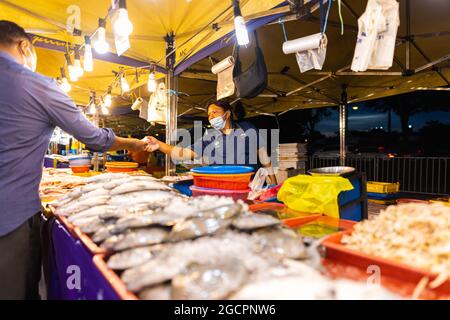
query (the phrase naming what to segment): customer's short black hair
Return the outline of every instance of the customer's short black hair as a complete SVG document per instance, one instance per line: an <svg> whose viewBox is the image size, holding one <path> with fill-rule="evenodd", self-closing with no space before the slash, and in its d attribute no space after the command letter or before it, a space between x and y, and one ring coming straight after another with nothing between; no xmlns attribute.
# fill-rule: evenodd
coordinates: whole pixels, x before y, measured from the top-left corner
<svg viewBox="0 0 450 320"><path fill-rule="evenodd" d="M7 46L12 46L15 42L19 41L26 40L32 43L32 39L31 38L22 27L13 22L5 20L0 20L0 45Z"/></svg>

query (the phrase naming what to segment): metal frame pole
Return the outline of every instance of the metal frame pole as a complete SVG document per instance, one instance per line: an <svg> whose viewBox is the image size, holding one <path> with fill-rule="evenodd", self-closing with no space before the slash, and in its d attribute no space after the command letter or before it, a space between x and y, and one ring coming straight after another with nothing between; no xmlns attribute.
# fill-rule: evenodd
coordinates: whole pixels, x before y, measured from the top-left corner
<svg viewBox="0 0 450 320"><path fill-rule="evenodd" d="M347 86L343 84L342 88L341 97L341 101L339 105L339 121L340 143L340 164L341 166L345 166L346 162L346 138L347 116Z"/></svg>
<svg viewBox="0 0 450 320"><path fill-rule="evenodd" d="M406 68L407 72L411 70L411 34L410 13L410 0L406 0L406 4L405 2L406 8Z"/></svg>
<svg viewBox="0 0 450 320"><path fill-rule="evenodd" d="M175 47L175 38L173 33L165 37L166 43L166 64L167 72L166 83L167 97L166 120L166 143L170 145L175 145L177 141L177 136L176 132L177 128L177 120L178 98L174 93L178 88L178 84L176 76L174 74L176 55L174 51ZM165 164L165 175L168 176L175 175L175 164L171 159L170 155L166 155Z"/></svg>

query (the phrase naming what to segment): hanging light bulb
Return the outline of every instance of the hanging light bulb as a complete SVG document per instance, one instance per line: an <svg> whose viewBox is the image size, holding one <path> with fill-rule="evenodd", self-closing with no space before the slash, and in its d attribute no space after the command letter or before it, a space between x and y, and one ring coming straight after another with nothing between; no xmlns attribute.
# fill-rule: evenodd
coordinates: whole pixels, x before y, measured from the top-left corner
<svg viewBox="0 0 450 320"><path fill-rule="evenodd" d="M67 93L71 91L71 85L68 81L65 73L65 69L63 67L59 70L61 70L61 77L59 83L59 85L62 90Z"/></svg>
<svg viewBox="0 0 450 320"><path fill-rule="evenodd" d="M85 36L84 56L84 70L87 72L92 72L93 70L93 57L92 50L91 41L89 36Z"/></svg>
<svg viewBox="0 0 450 320"><path fill-rule="evenodd" d="M243 46L248 45L249 43L249 39L248 32L246 26L245 20L242 16L239 3L239 0L233 0L234 11L235 19L234 17L235 32L238 44L238 45Z"/></svg>
<svg viewBox="0 0 450 320"><path fill-rule="evenodd" d="M105 104L105 100L104 102L102 98L100 106L101 108L101 113L104 115L109 115L109 111Z"/></svg>
<svg viewBox="0 0 450 320"><path fill-rule="evenodd" d="M91 101L89 108L89 114L94 115L96 114L96 106L94 101Z"/></svg>
<svg viewBox="0 0 450 320"><path fill-rule="evenodd" d="M84 71L81 65L81 60L78 46L76 46L74 50L74 65L75 71L77 74L77 78L83 77Z"/></svg>
<svg viewBox="0 0 450 320"><path fill-rule="evenodd" d="M153 71L154 72L150 72L148 80L148 91L152 93L156 92L157 90L157 84L155 76L155 72Z"/></svg>
<svg viewBox="0 0 450 320"><path fill-rule="evenodd" d="M124 0L119 0L119 8L117 9L116 10L111 19L112 23L113 29L114 34L120 37L126 37L130 36L133 30L133 25L130 20L128 14L128 12L126 8L126 1Z"/></svg>
<svg viewBox="0 0 450 320"><path fill-rule="evenodd" d="M126 78L124 74L123 73L120 80L121 84L121 88L123 93L128 92L130 91L130 87Z"/></svg>
<svg viewBox="0 0 450 320"><path fill-rule="evenodd" d="M111 90L108 90L108 92L105 98L104 105L105 103L105 106L109 108L110 106L111 108L112 102Z"/></svg>
<svg viewBox="0 0 450 320"><path fill-rule="evenodd" d="M75 82L78 81L78 71L74 66L72 63L71 58L69 53L66 53L65 56L68 67L69 77L71 82Z"/></svg>
<svg viewBox="0 0 450 320"><path fill-rule="evenodd" d="M108 52L109 50L109 45L107 41L106 40L106 28L105 30L106 25L106 21L103 19L99 19L99 26L96 32L96 35L94 43L94 48L98 54L104 54Z"/></svg>

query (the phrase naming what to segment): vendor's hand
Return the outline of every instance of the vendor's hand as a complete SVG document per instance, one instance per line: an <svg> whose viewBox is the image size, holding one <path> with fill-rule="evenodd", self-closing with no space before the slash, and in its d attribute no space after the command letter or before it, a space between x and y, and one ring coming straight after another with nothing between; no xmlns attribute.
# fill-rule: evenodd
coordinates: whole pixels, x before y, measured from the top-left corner
<svg viewBox="0 0 450 320"><path fill-rule="evenodd" d="M149 152L153 152L159 149L160 145L159 144L159 140L152 136L148 136L143 139L146 143L145 151Z"/></svg>

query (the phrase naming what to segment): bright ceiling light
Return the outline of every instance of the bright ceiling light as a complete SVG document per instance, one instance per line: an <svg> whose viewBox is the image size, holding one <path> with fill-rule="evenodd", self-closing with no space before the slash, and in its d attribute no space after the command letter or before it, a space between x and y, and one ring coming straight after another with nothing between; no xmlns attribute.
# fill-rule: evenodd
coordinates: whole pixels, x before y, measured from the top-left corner
<svg viewBox="0 0 450 320"><path fill-rule="evenodd" d="M109 108L110 106L111 108L112 102L112 97L110 92L109 90L106 96L105 95L105 100L104 102L105 106Z"/></svg>
<svg viewBox="0 0 450 320"><path fill-rule="evenodd" d="M66 53L65 56L68 68L69 76L71 82L75 82L78 81L78 71L74 66L72 63L69 53Z"/></svg>
<svg viewBox="0 0 450 320"><path fill-rule="evenodd" d="M59 85L62 90L67 93L71 91L72 88L70 83L68 81L65 72L65 70L62 66L61 71L61 77L59 83Z"/></svg>
<svg viewBox="0 0 450 320"><path fill-rule="evenodd" d="M83 64L85 72L92 72L93 70L93 58L91 42L89 36L85 36L84 56L84 64Z"/></svg>
<svg viewBox="0 0 450 320"><path fill-rule="evenodd" d="M99 19L99 28L97 29L95 38L94 43L94 48L98 54L106 54L109 50L109 45L107 41L106 40L106 31L105 27L106 25L106 21L102 19Z"/></svg>
<svg viewBox="0 0 450 320"><path fill-rule="evenodd" d="M120 37L126 37L130 36L133 30L133 25L130 20L128 14L128 12L126 8L126 1L124 0L119 0L119 7L114 13L111 19L112 23L113 29L114 34Z"/></svg>
<svg viewBox="0 0 450 320"><path fill-rule="evenodd" d="M249 39L248 32L246 26L245 20L242 16L240 8L239 0L234 0L233 2L235 19L234 17L235 32L237 41L239 46L245 46L249 44Z"/></svg>
<svg viewBox="0 0 450 320"><path fill-rule="evenodd" d="M157 84L154 71L149 74L148 83L148 91L152 93L156 92L157 90Z"/></svg>
<svg viewBox="0 0 450 320"><path fill-rule="evenodd" d="M77 77L79 78L83 76L84 72L84 71L81 65L81 60L80 56L79 49L78 47L75 47L74 52L74 64L75 72L77 73Z"/></svg>
<svg viewBox="0 0 450 320"><path fill-rule="evenodd" d="M121 85L122 92L125 93L130 91L130 87L126 78L124 74L121 77L120 81Z"/></svg>

